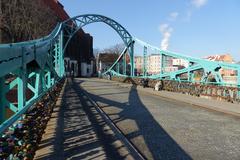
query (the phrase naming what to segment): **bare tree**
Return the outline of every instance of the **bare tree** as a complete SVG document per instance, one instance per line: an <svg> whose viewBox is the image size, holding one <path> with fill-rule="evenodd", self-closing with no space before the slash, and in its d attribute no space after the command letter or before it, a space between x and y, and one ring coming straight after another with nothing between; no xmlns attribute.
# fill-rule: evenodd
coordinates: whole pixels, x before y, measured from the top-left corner
<svg viewBox="0 0 240 160"><path fill-rule="evenodd" d="M43 0L1 0L0 3L0 42L5 43L10 43L29 40L39 38L43 36L47 35L50 33L57 23L57 18L51 9L46 6L42 1Z"/></svg>
<svg viewBox="0 0 240 160"><path fill-rule="evenodd" d="M106 53L117 54L119 54L117 55L121 54L125 47L126 46L122 43L118 43L120 44L117 44L103 50L102 52Z"/></svg>

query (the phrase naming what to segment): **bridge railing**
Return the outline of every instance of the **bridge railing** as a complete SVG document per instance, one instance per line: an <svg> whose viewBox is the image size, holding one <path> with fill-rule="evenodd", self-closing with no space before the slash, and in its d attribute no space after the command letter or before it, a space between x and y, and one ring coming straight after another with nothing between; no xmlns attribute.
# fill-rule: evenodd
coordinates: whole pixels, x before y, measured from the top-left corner
<svg viewBox="0 0 240 160"><path fill-rule="evenodd" d="M163 80L170 79L168 80L182 81L183 83L186 78L190 82L195 83L196 79L195 77L200 77L200 82L204 84L211 84L211 81L216 81L218 85L227 86L231 85L232 82L227 82L224 76L225 72L228 75L234 75L236 78L236 85L240 88L240 65L238 64L228 63L220 61L211 61L206 59L200 58L196 58L182 54L160 49L140 40L133 37L134 47L136 47L138 43L138 48L134 48L135 51L136 49L139 53L131 58L133 62L134 60L134 64L130 64L131 68L131 72L134 71L134 73L128 74L126 71L126 63L128 63L127 66L130 66L126 59L127 52L123 52L119 57L113 64L104 74L110 74L121 77L125 77L128 76L133 78L137 77L142 78L146 78ZM125 70L125 72L119 72L118 66L122 66L123 69L119 69L121 70ZM141 56L140 51L142 47L143 52ZM121 65L124 60L125 64Z"/></svg>
<svg viewBox="0 0 240 160"><path fill-rule="evenodd" d="M214 83L213 82L208 84L198 82L194 83L186 81L182 81L168 80L148 79L148 86L152 88L154 88L157 83L161 82L161 90L164 90L172 92L177 92L190 95L199 97L199 96L222 100L232 102L240 103L240 88L237 86L233 84L232 86L222 86L222 84ZM141 85L141 82L142 78L134 77L136 78L128 77L124 77L114 76L113 75L112 80L118 81L126 83L129 83L137 85Z"/></svg>
<svg viewBox="0 0 240 160"><path fill-rule="evenodd" d="M24 113L36 102L45 94L55 86L58 81L61 80L64 75L64 64L62 48L63 46L63 41L62 24L59 24L49 35L43 38L31 41L17 43L5 44L0 44L0 113L0 119L1 123L0 128L0 133L15 122Z"/></svg>

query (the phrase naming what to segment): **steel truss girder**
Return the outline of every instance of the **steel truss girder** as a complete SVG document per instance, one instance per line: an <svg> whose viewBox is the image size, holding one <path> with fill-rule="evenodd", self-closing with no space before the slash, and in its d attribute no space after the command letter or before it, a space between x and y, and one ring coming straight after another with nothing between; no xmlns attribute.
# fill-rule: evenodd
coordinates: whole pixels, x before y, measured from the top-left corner
<svg viewBox="0 0 240 160"><path fill-rule="evenodd" d="M46 37L36 40L27 42L23 42L14 44L6 44L0 45L0 68L1 66L0 75L0 120L2 124L0 126L0 131L2 131L13 123L16 119L21 117L22 113L23 113L43 95L57 83L64 75L63 43L63 34L61 31L63 25L58 25L50 35ZM9 92L15 90L16 90L17 98L16 102L10 101L6 97ZM6 117L6 115L8 108L14 113L12 117ZM5 76L12 75L13 79L11 80ZM27 100L27 92L31 93Z"/></svg>
<svg viewBox="0 0 240 160"><path fill-rule="evenodd" d="M209 73L210 73L214 76L217 83L221 85L225 84L221 75L219 71L220 68L232 70L236 70L238 78L237 86L240 87L240 65L214 61L210 61L205 59L196 58L177 53L172 52L160 49L151 45L136 38L133 38L135 42L140 44L141 45L145 48L150 48L153 50L157 51L162 57L166 56L172 57L175 58L183 59L189 62L189 64L194 64L194 65L180 70L166 73L161 72L161 73L157 75L147 76L149 78L154 78L154 79L158 78L160 79L168 77L170 79L175 80L179 80L177 76L186 73L188 73L188 81L193 82L194 82L192 78L192 72L198 70L204 70L204 74L202 77L201 82L203 83L207 83L207 81ZM162 65L161 70L165 67ZM162 64L163 65L163 61Z"/></svg>
<svg viewBox="0 0 240 160"><path fill-rule="evenodd" d="M69 35L66 37L68 37L66 42L64 46L64 52L66 48L71 39L77 31L86 25L93 23L100 22L102 22L108 25L116 31L119 35L123 41L128 50L128 52L130 56L131 74L131 76L134 76L134 52L133 48L134 46L134 42L132 37L130 33L120 24L114 20L110 18L101 15L93 14L84 14L86 15L82 15L74 17L63 22L63 24L64 28Z"/></svg>
<svg viewBox="0 0 240 160"><path fill-rule="evenodd" d="M0 119L2 123L0 126L0 133L18 119L26 112L28 108L32 105L57 83L64 75L64 62L63 58L66 47L73 36L79 29L91 23L102 22L113 28L119 35L122 39L126 47L112 67L107 71L113 75L127 77L126 72L126 65L127 54L130 54L131 72L131 77L134 77L134 42L136 41L146 48L145 49L151 48L159 52L161 56L162 65L160 75L144 76L145 77L162 79L168 77L175 80L179 80L179 75L186 73L189 75L188 81L192 82L192 78L190 77L195 70L203 69L206 75L210 72L214 75L218 83L222 84L224 83L220 74L218 67L235 70L237 73L238 87L240 87L240 65L209 61L180 54L168 51L161 50L144 42L132 37L130 33L121 25L112 19L101 15L93 14L85 14L87 15L82 15L71 18L57 25L55 29L47 36L36 40L18 43L0 45ZM164 65L163 64L163 60L165 56L183 59L194 65L190 65L189 67L174 72L166 73L163 72ZM6 93L17 87L17 103L15 104L7 100ZM8 108L16 113L10 118L6 120L6 109ZM6 75L11 75L11 74L15 75L15 79L7 84L6 82ZM26 95L26 90L30 90L33 94L31 98L27 100ZM124 66L123 73L120 73L119 68L121 60ZM28 65L33 62L38 64L32 68L28 66ZM202 82L206 83L207 76L202 76ZM118 65L118 73L112 69ZM67 38L66 44L62 39Z"/></svg>

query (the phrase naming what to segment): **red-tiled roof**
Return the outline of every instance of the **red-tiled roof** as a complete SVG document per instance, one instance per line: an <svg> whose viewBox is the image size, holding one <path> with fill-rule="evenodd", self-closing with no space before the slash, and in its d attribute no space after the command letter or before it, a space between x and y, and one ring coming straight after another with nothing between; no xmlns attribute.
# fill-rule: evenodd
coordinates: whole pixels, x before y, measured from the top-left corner
<svg viewBox="0 0 240 160"><path fill-rule="evenodd" d="M233 62L233 59L231 55L229 54L226 54L222 55L212 55L204 58L209 60L212 61L218 61L229 62Z"/></svg>

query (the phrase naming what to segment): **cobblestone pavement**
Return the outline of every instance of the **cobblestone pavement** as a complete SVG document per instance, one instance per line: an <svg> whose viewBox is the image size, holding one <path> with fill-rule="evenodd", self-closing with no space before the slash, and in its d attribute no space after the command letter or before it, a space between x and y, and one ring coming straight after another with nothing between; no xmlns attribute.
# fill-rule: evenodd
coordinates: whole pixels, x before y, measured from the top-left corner
<svg viewBox="0 0 240 160"><path fill-rule="evenodd" d="M136 90L134 86L129 88L125 87L120 87L116 84L97 79L89 79L76 79L76 82L79 83L92 99L95 100L110 117L127 137L142 153L147 159L162 159L166 160L171 159L191 159L218 160L222 159L227 160L240 160L240 118L222 113L213 111L198 107L185 103L161 97L145 92Z"/></svg>
<svg viewBox="0 0 240 160"><path fill-rule="evenodd" d="M96 159L96 160L109 159L117 160L124 159L132 159L131 155L118 139L116 138L114 134L106 124L85 95L83 94L79 87L80 86L75 86L71 83L66 85L66 86L61 102L57 102L57 106L55 108L44 134L40 145L37 151L34 159L39 160L51 160L74 159L78 160L87 159L91 160Z"/></svg>

